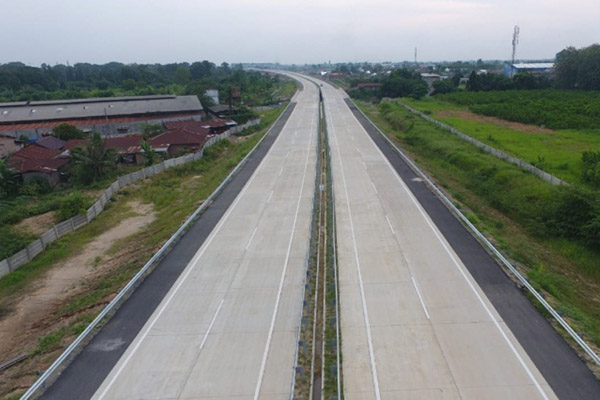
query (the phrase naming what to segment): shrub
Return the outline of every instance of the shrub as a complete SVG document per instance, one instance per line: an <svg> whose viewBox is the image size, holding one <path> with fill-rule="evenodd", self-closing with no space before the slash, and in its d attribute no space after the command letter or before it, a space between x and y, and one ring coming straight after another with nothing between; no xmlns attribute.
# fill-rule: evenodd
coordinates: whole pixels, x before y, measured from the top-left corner
<svg viewBox="0 0 600 400"><path fill-rule="evenodd" d="M66 220L75 216L85 214L89 201L89 199L83 196L81 192L74 192L62 200L57 211L57 218L62 221Z"/></svg>

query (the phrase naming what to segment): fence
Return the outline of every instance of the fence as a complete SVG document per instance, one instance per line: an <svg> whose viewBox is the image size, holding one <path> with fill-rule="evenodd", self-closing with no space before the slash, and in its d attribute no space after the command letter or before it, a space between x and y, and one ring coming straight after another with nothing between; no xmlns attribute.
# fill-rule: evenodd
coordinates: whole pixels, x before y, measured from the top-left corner
<svg viewBox="0 0 600 400"><path fill-rule="evenodd" d="M530 172L540 178L554 185L569 185L566 182L538 168L533 165L515 157L509 155L497 149L483 143L457 130L449 125L439 121L401 102L396 100L397 104L402 106L412 113L416 114L425 120L438 126L445 130L450 132L456 135L462 139L472 144L486 152L491 154L496 157L516 165Z"/></svg>
<svg viewBox="0 0 600 400"><path fill-rule="evenodd" d="M169 159L159 163L121 177L111 184L91 207L87 211L85 215L78 215L68 220L58 223L46 232L42 234L40 238L31 243L25 248L10 257L0 261L0 278L12 272L32 260L46 248L50 244L66 234L83 226L90 222L103 211L106 205L115 193L130 184L154 175L170 168L201 159L205 149L224 139L249 127L261 123L260 119L255 119L247 122L246 124L236 126L221 134L210 138L199 152L189 154L176 158Z"/></svg>

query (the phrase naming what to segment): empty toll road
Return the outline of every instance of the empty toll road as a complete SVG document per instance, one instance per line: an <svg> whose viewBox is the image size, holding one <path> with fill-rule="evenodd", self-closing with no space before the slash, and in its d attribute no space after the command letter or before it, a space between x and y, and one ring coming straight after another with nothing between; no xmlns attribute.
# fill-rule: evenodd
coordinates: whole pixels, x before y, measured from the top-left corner
<svg viewBox="0 0 600 400"><path fill-rule="evenodd" d="M355 118L344 101L345 93L324 83L323 90L331 150L335 199L340 277L341 315L344 393L348 399L556 399L553 392L452 249L385 157Z"/></svg>
<svg viewBox="0 0 600 400"><path fill-rule="evenodd" d="M204 399L259 399L283 398L290 395L297 335L301 312L303 287L314 190L318 115L318 93L313 84L304 81L304 89L296 95L297 105L273 146L251 178L133 342L94 395L94 399Z"/></svg>

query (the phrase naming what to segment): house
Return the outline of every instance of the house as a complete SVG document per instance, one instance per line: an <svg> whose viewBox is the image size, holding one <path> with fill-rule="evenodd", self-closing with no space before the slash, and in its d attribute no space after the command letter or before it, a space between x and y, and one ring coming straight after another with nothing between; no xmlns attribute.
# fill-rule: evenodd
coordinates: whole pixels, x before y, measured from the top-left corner
<svg viewBox="0 0 600 400"><path fill-rule="evenodd" d="M186 120L170 122L164 124L165 129L169 130L174 129L178 129L182 127L187 127L189 132L190 131L201 134L205 134L205 130L208 130L208 135L217 135L222 133L233 127L237 126L236 122L232 120L218 119L213 119L204 121Z"/></svg>
<svg viewBox="0 0 600 400"><path fill-rule="evenodd" d="M222 118L227 116L236 115L240 113L240 110L237 108L232 106L231 108L227 105L215 105L206 108L207 112L217 118Z"/></svg>
<svg viewBox="0 0 600 400"><path fill-rule="evenodd" d="M361 89L379 89L381 86L381 84L376 82L360 82L356 84L355 88L360 90Z"/></svg>
<svg viewBox="0 0 600 400"><path fill-rule="evenodd" d="M123 136L114 136L105 138L105 148L114 150L117 155L117 161L126 164L142 164L145 160L141 144L144 140L143 136L139 135L127 135ZM82 147L86 145L86 140L82 139L71 139L65 143L64 149L69 151L76 147Z"/></svg>
<svg viewBox="0 0 600 400"><path fill-rule="evenodd" d="M185 153L196 152L200 150L208 139L211 131L205 129L203 133L195 131L184 126L177 129L169 130L149 140L150 143L153 149L159 153L165 153L172 157L177 157Z"/></svg>
<svg viewBox="0 0 600 400"><path fill-rule="evenodd" d="M43 147L47 149L58 150L63 149L66 143L66 142L57 138L53 136L45 136L35 141L34 144L37 146Z"/></svg>
<svg viewBox="0 0 600 400"><path fill-rule="evenodd" d="M54 186L59 183L65 172L66 167L69 161L69 157L64 155L62 150L50 149L32 144L22 149L17 151L8 159L7 166L21 174L24 182L28 182L33 179L38 178L46 179L50 185Z"/></svg>
<svg viewBox="0 0 600 400"><path fill-rule="evenodd" d="M67 123L75 126L85 132L97 132L103 135L112 135L140 131L143 124L160 124L166 121L185 119L191 119L201 120L205 115L204 110L197 96L157 95L159 96L139 96L83 99L0 103L0 134L17 138L22 136L33 137L39 137L49 133L57 126L62 123Z"/></svg>
<svg viewBox="0 0 600 400"><path fill-rule="evenodd" d="M14 138L9 136L0 135L0 158L4 158L8 156L18 150L19 148L15 142Z"/></svg>

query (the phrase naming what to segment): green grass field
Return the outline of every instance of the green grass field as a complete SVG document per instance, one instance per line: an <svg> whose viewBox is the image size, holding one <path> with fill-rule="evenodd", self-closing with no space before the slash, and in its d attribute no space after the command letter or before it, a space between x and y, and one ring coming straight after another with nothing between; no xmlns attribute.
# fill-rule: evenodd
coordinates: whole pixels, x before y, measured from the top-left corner
<svg viewBox="0 0 600 400"><path fill-rule="evenodd" d="M453 104L434 98L428 98L421 100L405 99L401 100L415 109L428 113L433 117L454 127L462 132L471 136L489 145L532 164L568 182L586 185L582 177L582 152L588 150L600 150L600 129L573 129L550 131L546 133L528 132L494 123L467 119L462 115L453 115L453 113L469 111L466 107Z"/></svg>
<svg viewBox="0 0 600 400"><path fill-rule="evenodd" d="M552 207L552 200L571 189L563 187L555 187L514 166L480 150L456 136L434 126L409 112L397 104L383 103L379 106L362 103L357 103L361 109L423 168L450 194L457 205L474 224L491 239L502 252L516 262L537 288L543 290L552 303L573 325L578 332L584 332L586 337L596 346L600 346L600 320L598 316L600 301L597 296L600 285L600 252L592 250L576 240L554 235L552 229L547 229L544 220L547 216L544 209ZM439 107L438 103L432 103L433 107Z"/></svg>

